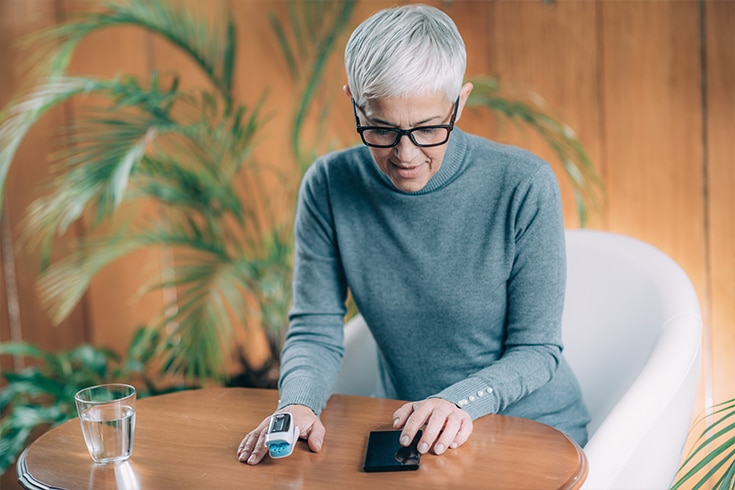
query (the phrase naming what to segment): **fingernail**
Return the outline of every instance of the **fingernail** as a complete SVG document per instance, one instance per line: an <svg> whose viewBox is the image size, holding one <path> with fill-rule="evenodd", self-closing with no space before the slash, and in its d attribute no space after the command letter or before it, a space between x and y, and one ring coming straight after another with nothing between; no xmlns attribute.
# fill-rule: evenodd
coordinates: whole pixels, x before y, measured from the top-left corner
<svg viewBox="0 0 735 490"><path fill-rule="evenodd" d="M454 442L450 444L450 448L455 449L458 447L458 443L456 442Z"/></svg>
<svg viewBox="0 0 735 490"><path fill-rule="evenodd" d="M402 436L400 440L400 444L404 446L407 446L409 443L410 442L408 437L406 436Z"/></svg>
<svg viewBox="0 0 735 490"><path fill-rule="evenodd" d="M322 441L317 440L316 442L315 440L315 446L317 450L320 450L322 446Z"/></svg>
<svg viewBox="0 0 735 490"><path fill-rule="evenodd" d="M397 428L400 420L399 418L395 418L393 421L393 427L396 428Z"/></svg>
<svg viewBox="0 0 735 490"><path fill-rule="evenodd" d="M247 461L247 463L251 464L254 463L255 459L255 454L251 454Z"/></svg>
<svg viewBox="0 0 735 490"><path fill-rule="evenodd" d="M436 454L442 454L445 450L445 448L443 444L438 444L435 446L435 450Z"/></svg>
<svg viewBox="0 0 735 490"><path fill-rule="evenodd" d="M428 444L426 443L421 443L418 448L419 453L423 454L427 452L428 450Z"/></svg>

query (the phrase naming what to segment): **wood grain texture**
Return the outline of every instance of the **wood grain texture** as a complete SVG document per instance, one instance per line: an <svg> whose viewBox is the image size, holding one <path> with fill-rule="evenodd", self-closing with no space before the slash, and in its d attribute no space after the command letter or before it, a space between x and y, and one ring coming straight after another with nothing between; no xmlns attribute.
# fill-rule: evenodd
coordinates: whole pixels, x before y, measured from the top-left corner
<svg viewBox="0 0 735 490"><path fill-rule="evenodd" d="M63 488L121 488L120 481L137 482L139 489L182 488L238 488L247 483L248 488L358 489L391 488L415 489L448 488L461 481L465 489L577 489L587 475L586 459L581 449L563 434L543 424L523 419L493 415L476 421L472 437L465 445L442 456L423 455L418 472L364 473L362 467L368 432L372 430L389 430L392 414L403 402L393 400L335 395L321 416L327 430L323 451L313 454L302 441L287 460L266 459L258 466L249 466L236 460L236 450L243 436L273 411L278 396L276 391L217 388L164 395L138 401L135 443L131 459L124 465L94 465L86 451L78 421L72 420L47 433L28 449L25 459L26 473L39 482Z"/></svg>
<svg viewBox="0 0 735 490"><path fill-rule="evenodd" d="M539 100L541 110L572 127L587 149L590 158L598 167L603 164L600 135L601 113L598 90L600 85L598 63L596 17L600 5L596 2L562 1L549 4L542 2L495 2L491 28L486 32L469 31L465 36L471 38L483 34L487 37L488 53L475 47L469 52L470 56L489 57L489 67L486 72L498 77L506 94L524 99ZM487 137L520 146L534 152L550 163L561 185L566 226L572 228L579 226L571 185L551 147L527 126L502 121L490 134L478 127L476 131ZM592 222L598 226L604 221L604 215L598 215Z"/></svg>
<svg viewBox="0 0 735 490"><path fill-rule="evenodd" d="M86 339L83 311L78 308L60 325L54 326L41 305L37 294L35 280L40 268L40 254L38 250L28 249L19 241L27 208L40 194L41 185L50 179L50 155L61 148L66 116L64 108L60 107L45 114L30 131L18 149L14 162L9 171L5 185L4 206L14 245L13 250L4 252L14 255L16 285L18 294L22 339L47 349L63 349L71 347ZM33 0L25 2L4 1L0 1L0 58L3 67L0 71L0 109L22 95L27 95L28 83L28 51L20 47L19 40L35 31L52 26L56 23L56 13L53 2L46 0ZM8 340L6 327L7 304L3 304L3 323L1 340ZM67 236L72 237L79 233L79 228L72 227ZM5 291L5 277L1 286Z"/></svg>
<svg viewBox="0 0 735 490"><path fill-rule="evenodd" d="M607 185L610 209L610 229L642 239L660 248L681 264L687 264L687 272L701 294L704 289L704 218L702 156L702 125L699 69L700 65L696 2L619 2L602 2L604 41L604 78L605 92Z"/></svg>
<svg viewBox="0 0 735 490"><path fill-rule="evenodd" d="M709 318L711 327L712 373L713 399L715 403L735 398L735 326L735 36L735 1L709 0L705 4L706 60L706 115L707 119L706 146L708 177L708 192L706 196L709 213L708 231L710 296L709 301Z"/></svg>

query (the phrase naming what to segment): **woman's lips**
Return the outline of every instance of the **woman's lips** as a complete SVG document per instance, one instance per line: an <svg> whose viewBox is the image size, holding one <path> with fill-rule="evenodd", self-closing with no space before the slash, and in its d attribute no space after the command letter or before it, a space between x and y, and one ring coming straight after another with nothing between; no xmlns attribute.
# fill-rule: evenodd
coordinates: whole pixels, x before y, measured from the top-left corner
<svg viewBox="0 0 735 490"><path fill-rule="evenodd" d="M423 164L408 166L396 164L392 164L394 169L400 177L405 178L411 178L416 176L419 172Z"/></svg>

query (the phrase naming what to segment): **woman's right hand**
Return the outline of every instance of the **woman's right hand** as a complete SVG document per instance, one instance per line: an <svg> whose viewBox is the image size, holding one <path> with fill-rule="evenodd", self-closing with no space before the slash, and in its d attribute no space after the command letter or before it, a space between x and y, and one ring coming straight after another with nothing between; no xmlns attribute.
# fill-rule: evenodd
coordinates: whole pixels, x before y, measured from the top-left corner
<svg viewBox="0 0 735 490"><path fill-rule="evenodd" d="M325 428L318 416L308 407L301 405L289 405L274 413L290 412L298 432L300 439L306 439L309 447L314 452L320 452L325 434ZM269 451L265 446L265 437L270 420L270 416L262 421L256 428L244 437L238 448L237 455L239 461L254 465L259 463Z"/></svg>

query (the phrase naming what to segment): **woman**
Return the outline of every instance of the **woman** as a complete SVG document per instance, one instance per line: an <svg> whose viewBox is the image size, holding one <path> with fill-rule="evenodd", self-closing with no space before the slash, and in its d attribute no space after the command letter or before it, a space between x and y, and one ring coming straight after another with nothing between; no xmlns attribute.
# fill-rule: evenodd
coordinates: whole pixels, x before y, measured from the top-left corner
<svg viewBox="0 0 735 490"><path fill-rule="evenodd" d="M288 335L282 352L279 411L289 411L312 451L320 451L326 431L318 416L331 394L343 353L343 319L348 288L379 345L382 396L411 401L395 411L393 426L401 431L404 446L423 428L418 451L439 454L462 445L472 435L472 421L487 414L498 413L535 419L561 429L580 444L585 444L588 416L576 381L561 353L561 322L566 271L563 222L558 184L548 165L527 152L466 134L456 127L473 86L463 82L466 60L464 44L452 20L437 8L411 5L376 12L353 32L346 48L347 93L364 146L330 154L316 161L305 176L300 192L295 229L294 299ZM244 438L237 452L240 460L255 465L265 456L264 440L269 417Z"/></svg>

